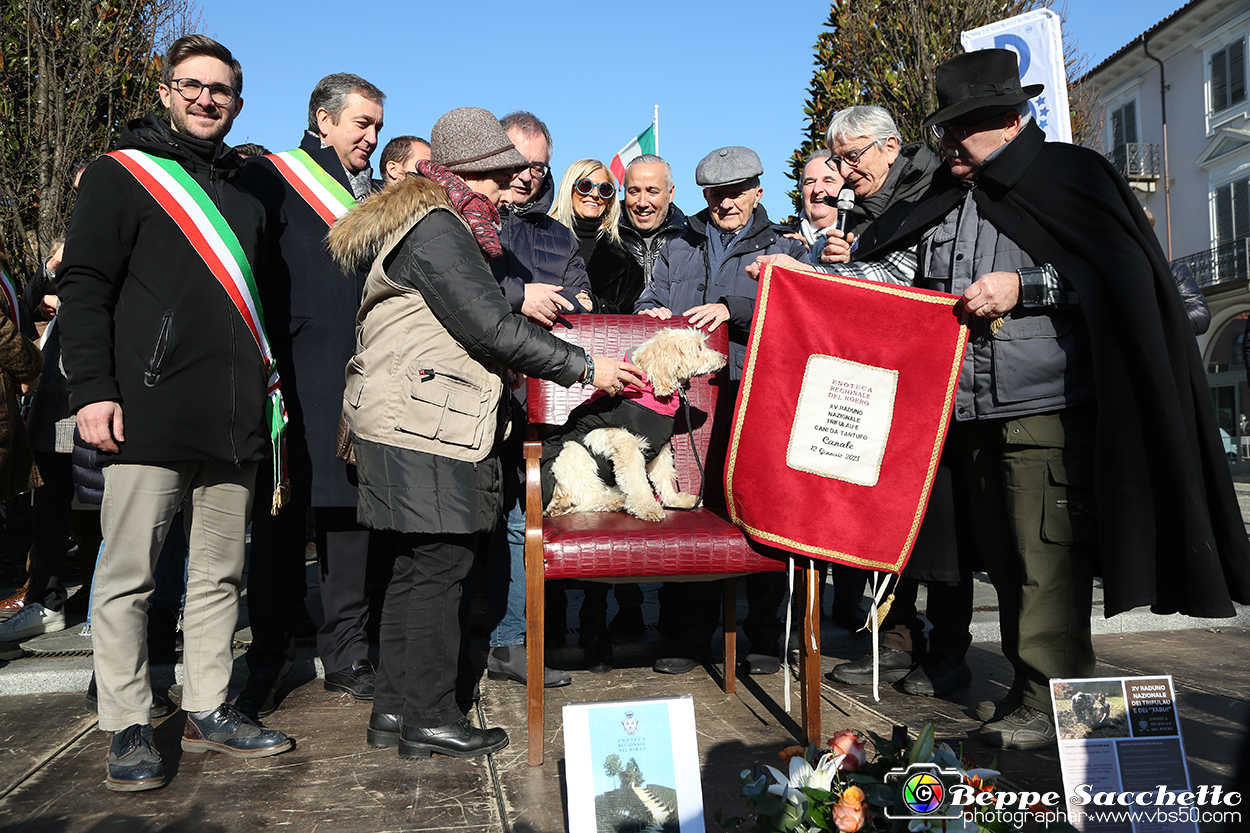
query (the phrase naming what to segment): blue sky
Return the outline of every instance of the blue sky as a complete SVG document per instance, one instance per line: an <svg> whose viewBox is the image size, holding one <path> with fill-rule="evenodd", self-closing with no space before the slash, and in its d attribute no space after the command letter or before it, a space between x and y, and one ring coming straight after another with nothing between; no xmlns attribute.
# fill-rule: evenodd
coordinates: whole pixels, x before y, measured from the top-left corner
<svg viewBox="0 0 1250 833"><path fill-rule="evenodd" d="M764 163L764 204L775 219L791 214L786 160L802 139L804 101L812 70L813 46L830 9L827 2L670 2L644 5L622 16L623 7L554 1L530 4L489 0L400 3L389 0L348 4L309 0L297 6L228 0L203 0L200 29L225 43L244 65L244 109L230 137L232 142L257 141L276 151L296 146L306 123L308 95L321 76L340 71L359 73L387 93L382 141L406 133L426 135L439 115L458 106L481 106L499 115L526 108L545 120L554 136L553 170L558 178L574 159L593 156L606 162L651 122L654 104L660 106L660 151L674 167L677 203L690 213L705 205L692 176L698 160L713 148L739 144L756 149ZM1098 63L1182 5L1181 0L1069 0L1067 35Z"/></svg>

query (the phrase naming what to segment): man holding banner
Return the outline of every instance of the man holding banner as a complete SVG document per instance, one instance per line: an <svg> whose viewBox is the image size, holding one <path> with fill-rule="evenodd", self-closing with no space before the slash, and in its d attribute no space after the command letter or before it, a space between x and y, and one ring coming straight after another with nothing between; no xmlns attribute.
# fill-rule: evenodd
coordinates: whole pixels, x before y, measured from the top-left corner
<svg viewBox="0 0 1250 833"><path fill-rule="evenodd" d="M1092 677L1095 659L1090 634L1092 576L1102 573L1107 616L1148 604L1155 612L1219 618L1234 615L1231 601L1250 602L1250 552L1197 350L1164 256L1134 194L1104 158L1087 149L1046 141L1030 118L1028 101L1042 85L1021 86L1014 52L990 49L955 56L936 69L938 109L923 122L939 137L945 160L928 192L894 234L855 254L862 263L833 267L839 273L959 294L973 321L942 460L951 467L958 512L999 595L1003 652L1015 668L1015 681L1004 703L979 706L984 741L1006 748L1035 748L1055 742L1047 681L1053 677Z"/></svg>
<svg viewBox="0 0 1250 833"><path fill-rule="evenodd" d="M107 761L107 787L116 791L138 791L164 786L163 764L153 744L146 637L147 599L154 586L152 570L179 503L189 500L189 565L183 621L186 676L181 707L188 713L181 746L189 752L220 751L235 757L262 757L290 750L293 741L246 718L227 702L244 546L257 468L281 430L282 407L253 274L263 248L265 215L260 202L237 186L241 160L223 141L241 107L242 69L226 48L202 34L177 39L166 56L159 91L170 121L152 115L126 125L120 148L90 165L83 175L59 279L61 331L70 399L83 438L99 450L105 481L101 518L105 542L95 573L92 618L100 729L114 733Z"/></svg>

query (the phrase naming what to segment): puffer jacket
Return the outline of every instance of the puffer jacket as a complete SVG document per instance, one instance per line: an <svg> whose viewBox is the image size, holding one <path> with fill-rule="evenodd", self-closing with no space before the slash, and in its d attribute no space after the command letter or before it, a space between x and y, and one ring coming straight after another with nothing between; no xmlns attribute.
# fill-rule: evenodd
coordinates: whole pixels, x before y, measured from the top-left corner
<svg viewBox="0 0 1250 833"><path fill-rule="evenodd" d="M749 330L753 314L758 283L746 274L745 268L759 256L779 253L800 259L807 253L802 241L782 236L789 230L770 222L764 207L756 207L746 232L734 241L724 261L714 275L708 276L708 232L717 230L710 224L710 210L706 209L688 219L686 230L663 247L653 269L652 280L638 300L635 311L666 306L676 316L702 304L723 303L728 307L730 379L741 379Z"/></svg>
<svg viewBox="0 0 1250 833"><path fill-rule="evenodd" d="M35 465L32 447L19 411L20 384L37 379L43 366L42 355L37 346L21 333L9 316L0 292L0 501L42 485L42 481Z"/></svg>
<svg viewBox="0 0 1250 833"><path fill-rule="evenodd" d="M491 271L502 288L514 312L520 312L524 300L524 284L539 283L563 287L560 295L574 305L573 313L584 310L575 297L579 291L592 291L587 270L575 236L568 227L548 215L553 199L552 179L547 175L534 201L522 206L500 206L502 223L499 233L504 255L491 261Z"/></svg>

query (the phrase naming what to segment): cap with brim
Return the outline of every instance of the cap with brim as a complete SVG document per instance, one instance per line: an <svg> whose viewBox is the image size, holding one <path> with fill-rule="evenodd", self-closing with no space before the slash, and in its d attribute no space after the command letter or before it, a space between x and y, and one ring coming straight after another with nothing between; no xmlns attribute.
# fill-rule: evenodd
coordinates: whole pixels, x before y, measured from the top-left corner
<svg viewBox="0 0 1250 833"><path fill-rule="evenodd" d="M430 132L431 161L444 166L454 173L479 173L498 170L516 170L528 166L529 162L517 149L493 114L481 108L467 107L453 110L441 116Z"/></svg>
<svg viewBox="0 0 1250 833"><path fill-rule="evenodd" d="M1045 89L1043 84L1021 86L1016 53L1005 49L987 49L957 55L938 66L935 75L938 109L923 120L922 126L927 127L979 110L996 107L1007 110L1040 94Z"/></svg>
<svg viewBox="0 0 1250 833"><path fill-rule="evenodd" d="M697 186L706 187L713 187L737 184L762 175L763 167L758 155L751 149L740 146L730 146L715 150L705 156L697 165L695 174Z"/></svg>

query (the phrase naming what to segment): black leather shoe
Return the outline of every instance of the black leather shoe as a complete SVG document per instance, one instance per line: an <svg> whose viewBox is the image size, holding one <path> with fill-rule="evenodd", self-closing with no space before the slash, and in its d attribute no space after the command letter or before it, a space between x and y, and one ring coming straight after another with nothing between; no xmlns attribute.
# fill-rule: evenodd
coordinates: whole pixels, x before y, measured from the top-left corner
<svg viewBox="0 0 1250 833"><path fill-rule="evenodd" d="M487 678L494 680L510 680L523 684L527 684L527 660L524 646L502 646L492 648L487 659ZM544 688L560 687L571 684L572 680L568 673L559 669L544 668Z"/></svg>
<svg viewBox="0 0 1250 833"><path fill-rule="evenodd" d="M150 710L150 719L154 720L172 714L176 709L173 703L162 692L152 689L152 704ZM94 672L84 698L84 709L94 713L98 713L98 690Z"/></svg>
<svg viewBox="0 0 1250 833"><path fill-rule="evenodd" d="M491 728L483 729L472 726L466 717L454 723L430 728L403 726L399 738L399 757L406 759L430 758L433 753L462 758L490 754L506 747L510 741L506 732L503 728Z"/></svg>
<svg viewBox="0 0 1250 833"><path fill-rule="evenodd" d="M285 678L279 677L274 671L259 671L250 675L245 687L236 699L235 706L245 715L254 720L271 715L277 710L285 684Z"/></svg>
<svg viewBox="0 0 1250 833"><path fill-rule="evenodd" d="M376 678L376 672L371 662L366 658L353 663L349 668L325 674L324 686L327 691L346 693L359 700L373 700Z"/></svg>
<svg viewBox="0 0 1250 833"><path fill-rule="evenodd" d="M686 657L663 657L656 660L653 665L653 671L664 674L679 675L688 673L698 666L699 663L694 659Z"/></svg>
<svg viewBox="0 0 1250 833"><path fill-rule="evenodd" d="M882 648L879 653L879 679L883 684L896 682L907 676L918 659L913 653L889 648ZM837 665L826 675L828 679L850 685L871 685L873 681L873 655L871 652L857 660Z"/></svg>
<svg viewBox="0 0 1250 833"><path fill-rule="evenodd" d="M749 675L769 675L777 673L780 669L781 662L779 657L763 654L752 654L746 656L741 666L743 671Z"/></svg>
<svg viewBox="0 0 1250 833"><path fill-rule="evenodd" d="M970 668L964 658L947 654L939 656L929 655L902 680L901 687L908 694L923 696L940 697L970 685L972 677Z"/></svg>
<svg viewBox="0 0 1250 833"><path fill-rule="evenodd" d="M154 789L164 786L164 775L161 757L155 749L151 725L135 724L113 735L106 763L107 774L106 786L109 790L128 792Z"/></svg>
<svg viewBox="0 0 1250 833"><path fill-rule="evenodd" d="M293 748L294 742L280 731L266 728L247 717L231 704L225 703L209 715L201 719L189 713L181 743L183 751L195 752L220 751L232 757L248 758L272 756Z"/></svg>
<svg viewBox="0 0 1250 833"><path fill-rule="evenodd" d="M402 728L402 716L398 714L386 714L374 712L370 718L367 731L367 745L373 748L394 748L399 745Z"/></svg>

